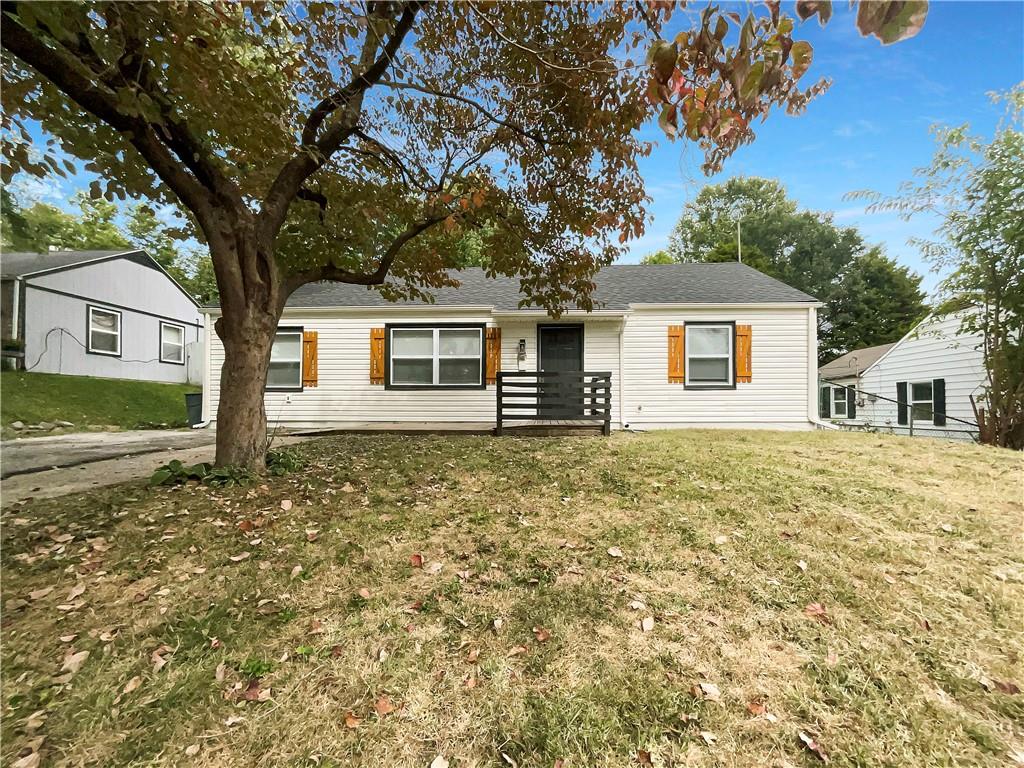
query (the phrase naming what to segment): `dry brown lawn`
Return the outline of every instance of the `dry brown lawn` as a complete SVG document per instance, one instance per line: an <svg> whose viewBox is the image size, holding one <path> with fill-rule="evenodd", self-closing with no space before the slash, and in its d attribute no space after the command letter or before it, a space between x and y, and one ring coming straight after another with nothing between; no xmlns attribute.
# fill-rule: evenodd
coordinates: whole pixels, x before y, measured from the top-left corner
<svg viewBox="0 0 1024 768"><path fill-rule="evenodd" d="M567 766L812 766L1003 766L1024 763L1024 465L1020 454L963 444L867 435L690 431L598 438L336 436L301 446L305 469L244 486L121 487L6 509L3 518L2 764L77 766Z"/></svg>

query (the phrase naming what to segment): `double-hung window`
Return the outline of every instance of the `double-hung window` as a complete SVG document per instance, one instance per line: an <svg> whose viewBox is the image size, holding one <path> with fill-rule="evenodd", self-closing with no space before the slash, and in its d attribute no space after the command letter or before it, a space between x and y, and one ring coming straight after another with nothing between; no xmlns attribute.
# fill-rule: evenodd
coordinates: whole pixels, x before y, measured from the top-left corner
<svg viewBox="0 0 1024 768"><path fill-rule="evenodd" d="M686 323L685 328L685 352L686 356L685 369L685 385L695 387L730 387L734 385L734 327L731 323L719 324Z"/></svg>
<svg viewBox="0 0 1024 768"><path fill-rule="evenodd" d="M933 381L928 381L924 382L910 383L911 419L915 422L924 422L930 424L933 422Z"/></svg>
<svg viewBox="0 0 1024 768"><path fill-rule="evenodd" d="M847 405L847 390L843 387L832 386L832 409L831 414L832 418L847 418L848 414Z"/></svg>
<svg viewBox="0 0 1024 768"><path fill-rule="evenodd" d="M185 329L183 325L160 321L160 362L183 365L185 361Z"/></svg>
<svg viewBox="0 0 1024 768"><path fill-rule="evenodd" d="M303 328L278 328L272 347L270 363L268 369L266 389L271 390L302 390L302 372Z"/></svg>
<svg viewBox="0 0 1024 768"><path fill-rule="evenodd" d="M414 326L388 326L388 386L392 388L414 387L467 388L484 387L484 326L444 327Z"/></svg>
<svg viewBox="0 0 1024 768"><path fill-rule="evenodd" d="M114 356L121 356L121 323L122 317L120 312L89 305L87 309L87 351L91 353Z"/></svg>

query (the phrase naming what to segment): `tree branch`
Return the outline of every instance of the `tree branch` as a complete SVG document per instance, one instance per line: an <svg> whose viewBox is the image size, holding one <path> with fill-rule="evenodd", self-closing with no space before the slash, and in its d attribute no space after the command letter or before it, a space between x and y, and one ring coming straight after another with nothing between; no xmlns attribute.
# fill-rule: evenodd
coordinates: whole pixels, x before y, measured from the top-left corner
<svg viewBox="0 0 1024 768"><path fill-rule="evenodd" d="M305 181L329 159L353 133L357 126L362 96L383 76L412 26L416 15L422 6L422 0L414 0L404 4L402 13L379 56L347 85L324 100L311 112L302 133L302 142L297 152L278 173L262 203L259 219L260 238L267 242L271 242L283 224L290 204ZM328 116L343 107L349 112L348 119L337 119L318 140L314 137ZM378 40L370 41L369 34L364 42L362 59L367 60L375 55ZM375 7L383 9L387 6L383 4Z"/></svg>
<svg viewBox="0 0 1024 768"><path fill-rule="evenodd" d="M298 273L286 278L284 296L290 295L295 289L307 283L324 280L371 286L383 284L395 259L404 245L447 218L449 213L444 211L444 215L431 216L409 225L406 229L395 238L381 257L377 267L372 273L356 272L331 265L327 265Z"/></svg>
<svg viewBox="0 0 1024 768"><path fill-rule="evenodd" d="M531 131L515 123L502 118L493 113L478 102L463 95L442 91L413 83L386 80L382 80L380 84L397 90L411 90L435 97L448 99L465 104L475 109L490 121L496 124L506 128L523 137L533 141L542 148L546 148L550 144L562 142L553 142L542 134L537 132Z"/></svg>
<svg viewBox="0 0 1024 768"><path fill-rule="evenodd" d="M150 124L140 117L126 115L119 110L115 94L97 83L103 81L77 58L62 50L47 45L28 30L17 15L15 4L4 4L4 18L0 30L0 45L50 81L70 99L83 109L125 136L147 161L159 177L197 217L201 224L211 224L208 207L211 201L209 192L168 149L161 141Z"/></svg>

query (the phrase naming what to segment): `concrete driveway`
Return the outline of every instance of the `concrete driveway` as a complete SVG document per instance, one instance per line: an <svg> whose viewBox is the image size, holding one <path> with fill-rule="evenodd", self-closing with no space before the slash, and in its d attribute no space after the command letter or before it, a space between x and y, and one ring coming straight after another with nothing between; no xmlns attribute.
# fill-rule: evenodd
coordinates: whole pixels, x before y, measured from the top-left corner
<svg viewBox="0 0 1024 768"><path fill-rule="evenodd" d="M114 484L148 479L158 466L174 459L190 464L214 461L215 432L211 429L178 432L149 430L103 433L84 433L6 441L0 444L3 479L0 483L0 502L4 507L33 498L51 498ZM307 438L302 437L278 435L273 442L277 446L291 444Z"/></svg>
<svg viewBox="0 0 1024 768"><path fill-rule="evenodd" d="M0 477L7 478L12 476L109 459L172 450L188 449L214 444L216 431L209 429L182 431L156 430L142 430L115 432L89 432L8 440L0 442Z"/></svg>

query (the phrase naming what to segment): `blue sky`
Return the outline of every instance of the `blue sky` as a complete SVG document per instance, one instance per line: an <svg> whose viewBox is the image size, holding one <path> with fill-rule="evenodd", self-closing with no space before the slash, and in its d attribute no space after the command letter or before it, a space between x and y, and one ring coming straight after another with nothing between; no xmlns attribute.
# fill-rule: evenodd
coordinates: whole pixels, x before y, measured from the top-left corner
<svg viewBox="0 0 1024 768"><path fill-rule="evenodd" d="M805 78L830 77L834 85L797 118L778 111L757 128L757 140L731 157L720 174L708 180L701 171L702 153L686 141L669 141L653 123L643 128L642 137L656 143L655 152L640 165L650 197L653 220L642 238L631 243L626 262L634 262L667 244L667 239L684 206L705 184L738 175L756 175L779 179L802 207L833 212L837 223L858 228L868 242L882 245L886 252L924 277L924 285L930 292L938 280L907 240L910 236L929 236L936 222L922 219L905 222L893 214L866 214L862 205L842 199L846 193L865 188L891 193L919 167L928 164L934 147L928 128L935 123L957 125L968 121L976 133L990 136L1002 113L986 96L992 90L1006 90L1024 79L1024 0L1000 2L956 2L933 0L924 29L915 38L889 47L859 35L847 3L837 0L832 21L822 29L814 19L799 26L793 37L810 40L814 48L814 63ZM38 199L66 207L76 189L86 189L91 175L83 173L66 181L20 179L18 193L23 202ZM743 12L745 3L730 3ZM782 4L792 14L792 1Z"/></svg>
<svg viewBox="0 0 1024 768"><path fill-rule="evenodd" d="M924 29L914 39L883 47L877 40L860 37L846 2L834 2L836 13L824 29L815 20L800 25L793 37L810 41L814 49L814 62L806 78L831 77L833 86L797 118L778 111L757 129L757 140L730 157L721 173L709 179L700 170L702 156L693 145L667 140L655 125L644 128L643 135L659 144L642 166L654 219L643 238L633 243L626 261L633 262L664 245L683 207L705 184L738 175L755 175L779 179L802 207L834 212L838 224L857 227L868 242L882 244L888 254L922 275L929 291L938 280L907 240L909 236L929 236L935 222L922 219L906 222L891 214L866 214L862 204L842 200L847 192L864 188L891 193L919 167L929 163L934 145L928 131L932 123L955 125L968 121L976 133L991 135L1001 114L985 95L992 90L1005 90L1024 79L1024 2L950 2L933 0ZM784 1L783 8L792 13L792 4Z"/></svg>

